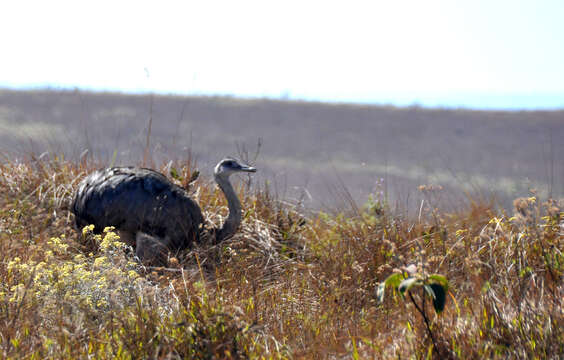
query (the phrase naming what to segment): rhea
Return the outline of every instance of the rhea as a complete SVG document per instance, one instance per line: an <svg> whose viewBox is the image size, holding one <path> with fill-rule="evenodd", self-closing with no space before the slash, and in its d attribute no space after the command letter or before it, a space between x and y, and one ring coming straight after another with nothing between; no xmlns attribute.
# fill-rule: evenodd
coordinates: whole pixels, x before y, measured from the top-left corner
<svg viewBox="0 0 564 360"><path fill-rule="evenodd" d="M75 222L78 229L91 224L95 226L94 231L100 233L105 227L114 226L119 232L121 237L128 243L135 246L136 254L142 262L162 261L165 252L189 248L199 242L204 226L204 219L201 210L185 189L173 183L162 174L150 169L134 167L113 167L96 171L81 181L72 202L72 211L75 216ZM218 163L214 169L214 178L227 200L229 213L222 227L215 231L215 242L220 242L233 236L241 222L241 204L229 179L232 174L239 172L256 172L255 168L233 158L225 158Z"/></svg>

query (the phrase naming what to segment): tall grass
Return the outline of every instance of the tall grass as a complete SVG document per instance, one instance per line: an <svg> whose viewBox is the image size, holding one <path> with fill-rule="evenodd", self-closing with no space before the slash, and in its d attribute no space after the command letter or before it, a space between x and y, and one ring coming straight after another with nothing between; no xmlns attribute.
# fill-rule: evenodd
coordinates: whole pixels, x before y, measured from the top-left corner
<svg viewBox="0 0 564 360"><path fill-rule="evenodd" d="M67 206L78 181L98 165L84 159L77 163L58 158L6 160L0 167L0 357L5 358L393 358L562 358L564 354L563 272L564 221L560 203L550 200L541 201L535 194L515 201L515 214L505 214L479 201L455 213L445 213L425 205L414 219L392 213L382 196L349 214L304 214L273 196L268 187L238 186L244 213L241 229L234 237L216 246L207 241L170 259L168 267L148 268L136 262L127 248L110 228L101 236L75 229ZM450 281L445 309L440 315L430 311L428 326L413 304L392 291L381 304L375 296L379 283L392 274L414 268L444 275ZM199 178L189 186L210 224L219 225L227 214L227 205L220 191L207 179ZM188 160L160 167L167 175L174 166L176 182L194 178L195 166ZM427 185L421 188L430 205L440 189ZM414 300L421 300L425 294L413 291Z"/></svg>

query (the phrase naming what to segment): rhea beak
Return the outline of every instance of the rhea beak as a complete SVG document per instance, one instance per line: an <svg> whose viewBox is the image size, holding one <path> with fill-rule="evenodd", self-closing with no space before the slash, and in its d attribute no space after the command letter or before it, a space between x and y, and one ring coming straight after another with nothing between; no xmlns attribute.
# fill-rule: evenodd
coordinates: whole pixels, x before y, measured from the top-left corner
<svg viewBox="0 0 564 360"><path fill-rule="evenodd" d="M252 172L252 173L256 172L256 168L250 166L242 165L241 166L240 171L247 172Z"/></svg>

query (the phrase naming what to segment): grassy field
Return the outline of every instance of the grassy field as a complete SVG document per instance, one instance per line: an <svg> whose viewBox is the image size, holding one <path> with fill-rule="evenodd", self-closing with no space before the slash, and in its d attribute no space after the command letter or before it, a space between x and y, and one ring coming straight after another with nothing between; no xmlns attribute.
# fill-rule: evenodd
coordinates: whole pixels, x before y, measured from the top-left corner
<svg viewBox="0 0 564 360"><path fill-rule="evenodd" d="M529 189L534 188L545 197L564 198L564 111L534 111L512 112L451 109L398 108L389 106L348 105L219 97L187 97L90 93L78 91L0 91L0 152L15 155L30 152L38 154L48 151L52 155L66 154L67 159L77 161L84 151L105 165L138 163L143 159L151 119L150 153L156 164L173 159L183 159L190 152L203 172L208 174L219 159L227 155L237 155L244 148L253 154L260 138L261 146L256 164L260 171L257 175L261 182L270 181L274 190L283 198L302 201L307 207L322 208L346 205L347 200L336 196L344 186L355 201L362 205L383 181L391 205L417 212L422 198L416 189L420 184L434 184L444 186L441 207L453 210L461 204L468 205L465 192L486 197L495 196L503 208L510 209L513 198L527 196Z"/></svg>
<svg viewBox="0 0 564 360"><path fill-rule="evenodd" d="M477 198L449 213L435 207L444 190L435 185L422 186L416 191L426 200L414 216L391 210L384 194L376 190L365 206L338 213L305 212L280 200L268 186L243 178L237 186L245 213L239 234L217 246L203 244L170 259L166 267L148 268L136 262L110 229L102 236L94 236L90 229L73 230L73 217L66 208L80 178L104 163L75 155L75 159L50 156L37 157L30 155L16 158L5 157L0 167L0 357L17 359L134 358L294 358L313 359L317 358L554 359L564 358L564 216L561 205L534 192L514 201L514 211L504 213ZM190 188L208 221L218 226L227 214L225 200L205 174ZM172 163L183 179L189 179L195 165L187 156ZM155 162L155 166L164 170L166 163Z"/></svg>

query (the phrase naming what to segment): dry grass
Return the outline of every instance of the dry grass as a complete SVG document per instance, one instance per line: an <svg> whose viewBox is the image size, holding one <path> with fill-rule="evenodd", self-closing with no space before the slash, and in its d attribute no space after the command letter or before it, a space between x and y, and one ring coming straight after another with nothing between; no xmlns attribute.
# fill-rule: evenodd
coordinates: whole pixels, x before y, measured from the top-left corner
<svg viewBox="0 0 564 360"><path fill-rule="evenodd" d="M377 197L356 213L332 215L321 213L305 215L276 199L267 188L252 191L240 185L244 216L239 234L219 245L202 245L171 258L167 268L147 268L133 261L130 250L118 242L110 228L102 238L72 228L72 217L65 208L78 181L97 166L86 161L75 163L60 159L30 159L4 161L0 169L0 357L7 358L358 358L562 358L564 354L564 314L562 309L564 265L564 221L560 205L553 201L542 202L536 195L515 201L516 216L495 212L489 204L477 203L456 213L444 213L425 205L415 220L390 213L383 198ZM450 281L445 310L437 316L429 303L424 306L430 320L430 330L412 304L394 292L388 292L382 304L377 300L376 290L380 281L412 264L426 272L442 274ZM206 219L217 225L227 215L226 203L217 188L207 179L199 179L189 188L204 210ZM179 179L190 179L193 169L190 161L173 164L180 174ZM429 186L420 189L431 205L441 190ZM421 300L419 291L412 291L414 299ZM428 334L434 334L435 346Z"/></svg>

